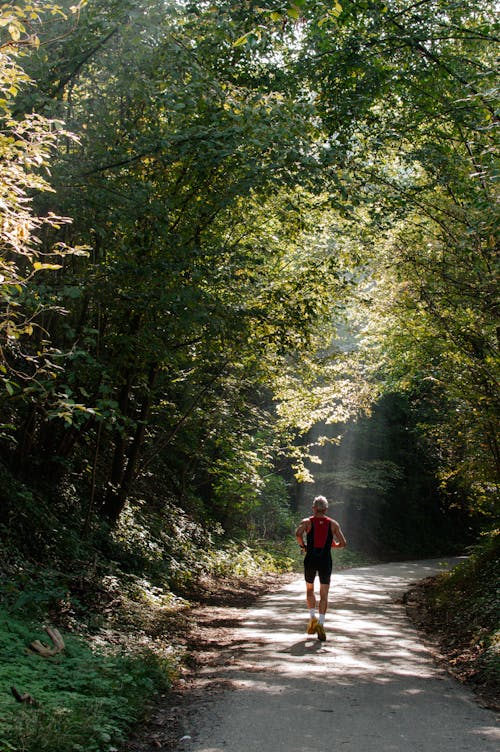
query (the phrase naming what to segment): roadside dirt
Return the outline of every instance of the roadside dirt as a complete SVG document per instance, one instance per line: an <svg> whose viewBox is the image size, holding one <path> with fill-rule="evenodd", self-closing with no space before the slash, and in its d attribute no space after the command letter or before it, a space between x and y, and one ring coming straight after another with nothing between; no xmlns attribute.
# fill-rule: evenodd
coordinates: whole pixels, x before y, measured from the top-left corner
<svg viewBox="0 0 500 752"><path fill-rule="evenodd" d="M439 617L428 607L427 590L431 587L435 578L430 577L417 584L406 593L402 600L408 616L425 641L432 651L436 663L443 668L459 682L468 686L472 689L481 705L494 710L500 711L500 688L478 669L478 660L481 656L480 649L477 645L473 646L456 626L456 622L450 622L444 625Z"/></svg>
<svg viewBox="0 0 500 752"><path fill-rule="evenodd" d="M129 741L120 752L154 752L160 749L164 752L177 751L179 741L184 736L183 720L189 713L189 708L203 696L216 693L228 685L224 682L209 680L201 676L200 669L224 664L230 655L233 659L238 646L238 636L235 628L244 618L246 609L250 608L260 596L277 591L289 582L296 578L297 574L267 575L229 580L221 579L204 579L196 590L186 594L192 605L177 622L169 624L170 638L185 649L184 666L172 692L161 697L152 710L149 720L134 732Z"/></svg>
<svg viewBox="0 0 500 752"><path fill-rule="evenodd" d="M185 720L190 717L190 708L196 709L231 687L231 680L223 676L224 672L218 669L230 664L248 672L259 672L259 666L245 663L245 652L242 648L240 631L236 628L243 622L247 612L260 596L278 591L298 575L286 575L243 579L238 581L212 580L203 582L198 592L190 596L193 604L181 622L181 629L171 636L185 651L185 665L173 691L167 696L162 697L153 710L149 721L138 729L122 752L152 752L159 749L168 752L183 748L182 740L189 738ZM401 600L410 619L425 641L437 664L462 683L470 684L476 693L480 704L491 709L500 709L498 693L490 686L482 685L478 677L474 677L464 658L468 647L457 645L457 636L441 630L425 607L425 581L411 587Z"/></svg>

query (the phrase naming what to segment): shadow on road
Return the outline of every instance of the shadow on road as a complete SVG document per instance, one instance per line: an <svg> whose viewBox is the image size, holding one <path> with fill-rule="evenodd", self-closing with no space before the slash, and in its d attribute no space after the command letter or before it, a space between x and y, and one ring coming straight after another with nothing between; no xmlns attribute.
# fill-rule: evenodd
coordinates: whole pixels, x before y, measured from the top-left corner
<svg viewBox="0 0 500 752"><path fill-rule="evenodd" d="M398 601L411 582L433 574L441 568L438 562L412 562L351 570L335 574L331 590L331 606L327 619L327 641L323 643L306 635L307 614L302 580L292 583L279 592L262 597L257 607L248 611L242 625L237 628L236 648L222 665L208 671L207 680L229 682L230 688L209 699L198 707L188 749L196 752L258 752L269 747L288 752L328 752L335 750L360 752L497 752L500 737L493 713L478 706L463 688L436 667L429 649L421 642Z"/></svg>

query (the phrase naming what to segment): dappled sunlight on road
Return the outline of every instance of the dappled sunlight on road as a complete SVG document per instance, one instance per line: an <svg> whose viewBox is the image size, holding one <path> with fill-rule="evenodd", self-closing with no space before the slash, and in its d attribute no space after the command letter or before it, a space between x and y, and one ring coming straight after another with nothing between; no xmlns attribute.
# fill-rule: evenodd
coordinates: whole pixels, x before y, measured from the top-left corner
<svg viewBox="0 0 500 752"><path fill-rule="evenodd" d="M279 593L269 595L262 599L258 608L249 610L245 619L246 657L279 673L293 676L298 669L302 669L304 655L310 655L312 669L320 673L329 669L331 660L335 662L336 671L342 670L343 676L369 676L375 682L387 681L387 676L398 675L430 676L436 670L426 647L416 640L414 632L408 623L403 608L395 604L391 593L402 593L405 589L401 577L389 576L374 574L367 576L368 568L335 575L332 584L332 596L327 622L328 641L323 644L305 634L307 619L302 581L295 583ZM414 576L415 568L405 564L404 569ZM277 643L276 655L269 651L269 645ZM287 661L275 660L280 656L288 655ZM296 636L290 645L290 635ZM237 671L237 663L232 667Z"/></svg>
<svg viewBox="0 0 500 752"><path fill-rule="evenodd" d="M496 752L499 736L492 713L477 706L465 690L436 667L430 652L417 636L398 601L410 582L440 571L439 563L414 562L352 570L334 575L327 623L327 641L323 643L305 633L308 617L305 601L305 589L301 578L285 587L282 591L262 597L257 607L247 610L235 648L224 665L207 669L208 678L229 682L229 688L207 704L193 729L193 741L188 748L195 752L260 752L266 746L289 752L326 752L339 749L348 752L434 752Z"/></svg>

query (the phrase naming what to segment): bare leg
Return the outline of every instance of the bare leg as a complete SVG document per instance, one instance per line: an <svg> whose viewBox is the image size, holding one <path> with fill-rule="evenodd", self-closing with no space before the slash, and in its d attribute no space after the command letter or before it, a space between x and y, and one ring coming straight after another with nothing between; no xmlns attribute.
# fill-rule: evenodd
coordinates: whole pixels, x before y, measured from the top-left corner
<svg viewBox="0 0 500 752"><path fill-rule="evenodd" d="M316 606L316 599L314 591L314 583L306 583L306 602L309 609L314 609Z"/></svg>
<svg viewBox="0 0 500 752"><path fill-rule="evenodd" d="M319 613L325 615L328 607L329 584L320 584L320 590Z"/></svg>

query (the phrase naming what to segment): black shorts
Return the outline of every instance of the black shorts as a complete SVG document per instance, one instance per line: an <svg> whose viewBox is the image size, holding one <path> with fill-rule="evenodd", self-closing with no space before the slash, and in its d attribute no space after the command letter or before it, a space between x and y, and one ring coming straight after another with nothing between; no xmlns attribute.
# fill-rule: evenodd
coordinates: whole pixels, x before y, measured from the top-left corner
<svg viewBox="0 0 500 752"><path fill-rule="evenodd" d="M330 584L332 569L332 560L331 555L328 551L327 555L318 556L313 553L307 553L304 559L304 574L306 582L313 584L317 574L321 584Z"/></svg>

